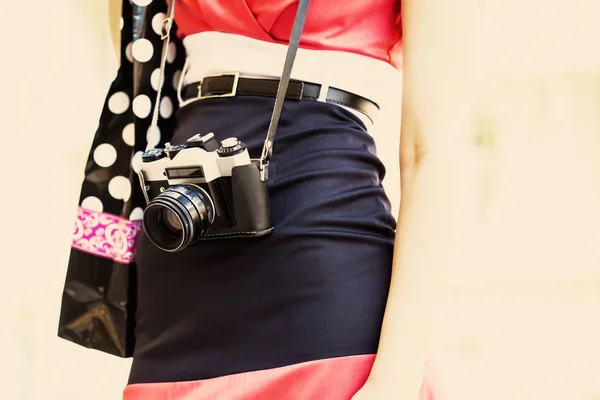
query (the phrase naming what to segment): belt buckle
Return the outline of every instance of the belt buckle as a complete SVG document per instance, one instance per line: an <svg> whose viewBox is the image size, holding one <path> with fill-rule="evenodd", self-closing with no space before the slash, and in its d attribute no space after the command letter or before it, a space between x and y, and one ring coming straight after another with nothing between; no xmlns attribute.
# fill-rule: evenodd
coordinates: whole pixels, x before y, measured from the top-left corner
<svg viewBox="0 0 600 400"><path fill-rule="evenodd" d="M206 76L198 86L198 94L197 99L221 98L228 97L232 97L236 96L240 74L239 72L232 72L207 76ZM208 78L223 77L228 76L234 77L233 78L232 88L230 92L222 94L210 95L202 95L202 82Z"/></svg>

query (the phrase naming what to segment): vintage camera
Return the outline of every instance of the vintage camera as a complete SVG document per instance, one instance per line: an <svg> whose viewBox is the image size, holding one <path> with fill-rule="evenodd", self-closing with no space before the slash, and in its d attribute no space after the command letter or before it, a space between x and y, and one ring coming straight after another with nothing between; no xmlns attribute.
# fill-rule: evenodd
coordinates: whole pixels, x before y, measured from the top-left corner
<svg viewBox="0 0 600 400"><path fill-rule="evenodd" d="M199 134L190 138L186 144L174 146L166 145L165 149L157 148L147 151L142 156L142 164L138 174L147 203L143 216L143 227L150 241L160 249L170 252L180 251L199 240L238 237L250 237L266 235L272 231L269 212L267 182L261 178L258 163L251 160L245 144L235 138L224 139L219 145L212 132L203 136Z"/></svg>

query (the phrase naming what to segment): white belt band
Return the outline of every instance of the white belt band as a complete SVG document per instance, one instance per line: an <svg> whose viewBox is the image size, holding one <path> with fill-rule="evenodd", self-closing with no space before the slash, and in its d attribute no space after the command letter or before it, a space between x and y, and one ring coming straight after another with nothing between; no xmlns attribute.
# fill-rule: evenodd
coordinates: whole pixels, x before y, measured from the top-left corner
<svg viewBox="0 0 600 400"><path fill-rule="evenodd" d="M258 40L239 35L217 32L202 32L184 38L183 43L187 52L186 66L182 72L178 87L178 96L181 107L196 99L183 102L180 94L182 87L188 84L201 81L205 77L230 72L239 72L242 77L279 78L282 70L287 50L286 45ZM333 87L353 93L371 100L378 104L384 113L391 86L400 80L400 72L386 62L357 54L339 51L299 49L292 73L292 79L320 84L322 88L318 100L324 101L329 87ZM368 127L371 123L370 119L360 112L345 107L363 120Z"/></svg>

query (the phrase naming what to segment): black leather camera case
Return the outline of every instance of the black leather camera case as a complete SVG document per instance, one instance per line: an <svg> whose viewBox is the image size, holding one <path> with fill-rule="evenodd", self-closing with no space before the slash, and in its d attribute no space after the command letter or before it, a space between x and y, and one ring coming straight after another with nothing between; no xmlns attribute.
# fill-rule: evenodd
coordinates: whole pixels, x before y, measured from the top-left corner
<svg viewBox="0 0 600 400"><path fill-rule="evenodd" d="M273 231L271 223L269 208L269 200L267 182L260 179L258 164L253 163L245 165L233 167L231 181L231 187L233 203L233 212L235 224L229 227L211 230L200 240L206 240L233 237L255 237L267 235Z"/></svg>

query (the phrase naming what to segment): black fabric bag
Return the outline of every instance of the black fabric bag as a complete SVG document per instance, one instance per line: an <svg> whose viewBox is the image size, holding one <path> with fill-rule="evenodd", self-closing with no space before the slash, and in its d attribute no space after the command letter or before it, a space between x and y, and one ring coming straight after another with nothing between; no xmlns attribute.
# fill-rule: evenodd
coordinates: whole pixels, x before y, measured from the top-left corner
<svg viewBox="0 0 600 400"><path fill-rule="evenodd" d="M177 39L175 25L171 31L160 109L159 135L149 133L158 82L156 70L160 67L162 42L160 29L156 32L156 20L164 21L167 11L166 1L155 1L146 6L138 6L128 0L123 0L121 39L121 63L116 79L112 84L105 102L85 170L85 179L82 185L72 245L62 300L58 336L83 346L122 357L132 357L135 340L136 278L136 266L133 255L137 236L141 229L140 220L145 203L134 167L149 142L151 146L162 145L170 140L174 125L173 116L177 110L176 85L185 60L185 53L181 42Z"/></svg>

